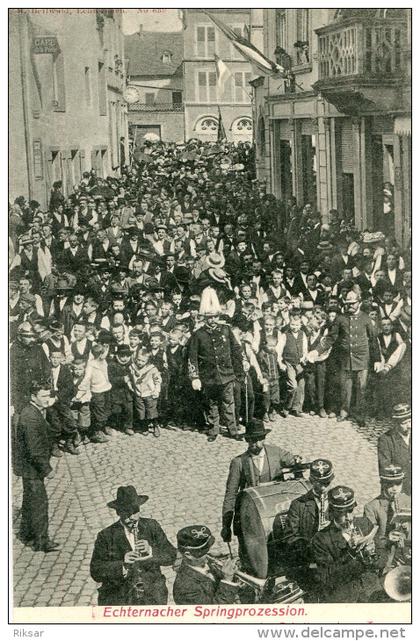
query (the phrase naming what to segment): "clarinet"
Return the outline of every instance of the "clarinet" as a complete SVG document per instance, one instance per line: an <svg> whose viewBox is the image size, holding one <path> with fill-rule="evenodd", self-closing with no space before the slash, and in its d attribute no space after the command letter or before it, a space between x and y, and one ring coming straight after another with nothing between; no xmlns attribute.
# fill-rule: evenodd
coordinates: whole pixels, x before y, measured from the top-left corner
<svg viewBox="0 0 420 641"><path fill-rule="evenodd" d="M144 605L144 600L145 590L144 581L142 576L141 561L136 561L130 567L126 578L127 588L127 605ZM140 556L145 557L150 555L140 553L139 544L141 540L139 537L138 526L137 522L133 528L134 540L135 544L134 551Z"/></svg>

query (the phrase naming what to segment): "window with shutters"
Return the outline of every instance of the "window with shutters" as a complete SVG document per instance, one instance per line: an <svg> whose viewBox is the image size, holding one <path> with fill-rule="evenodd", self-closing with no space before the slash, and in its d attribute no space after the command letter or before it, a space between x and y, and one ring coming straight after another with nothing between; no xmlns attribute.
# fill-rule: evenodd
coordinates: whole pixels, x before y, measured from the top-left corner
<svg viewBox="0 0 420 641"><path fill-rule="evenodd" d="M89 107L91 104L91 84L90 67L84 67L84 75L85 93L85 97L86 103Z"/></svg>
<svg viewBox="0 0 420 641"><path fill-rule="evenodd" d="M201 102L208 103L215 102L217 97L216 94L216 73L211 71L199 71L197 75L197 82L196 101Z"/></svg>
<svg viewBox="0 0 420 641"><path fill-rule="evenodd" d="M196 55L200 57L209 58L213 58L216 52L215 47L215 28L212 26L196 26Z"/></svg>
<svg viewBox="0 0 420 641"><path fill-rule="evenodd" d="M286 20L286 9L276 9L276 46L286 50L287 48L287 43Z"/></svg>
<svg viewBox="0 0 420 641"><path fill-rule="evenodd" d="M309 9L296 9L296 34L297 40L295 44L296 58L296 64L306 64L310 62L309 33L310 35L309 18Z"/></svg>
<svg viewBox="0 0 420 641"><path fill-rule="evenodd" d="M98 93L99 115L107 115L106 85L105 67L103 62L98 62Z"/></svg>
<svg viewBox="0 0 420 641"><path fill-rule="evenodd" d="M52 56L52 89L53 93L52 98L53 111L65 111L65 88L64 65L64 59L62 51Z"/></svg>
<svg viewBox="0 0 420 641"><path fill-rule="evenodd" d="M251 73L247 72L235 72L234 77L234 98L235 102L244 103L250 102L251 98L251 89L249 85L251 78Z"/></svg>

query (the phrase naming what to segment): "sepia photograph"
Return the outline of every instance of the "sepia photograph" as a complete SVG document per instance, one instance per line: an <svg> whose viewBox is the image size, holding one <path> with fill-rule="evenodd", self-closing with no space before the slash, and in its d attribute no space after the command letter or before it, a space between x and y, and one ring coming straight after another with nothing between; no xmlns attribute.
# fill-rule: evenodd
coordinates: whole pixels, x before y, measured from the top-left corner
<svg viewBox="0 0 420 641"><path fill-rule="evenodd" d="M8 122L9 144L8 224L10 617L12 622L151 623L410 623L412 581L411 334L411 180L412 9L408 8L8 8Z"/></svg>

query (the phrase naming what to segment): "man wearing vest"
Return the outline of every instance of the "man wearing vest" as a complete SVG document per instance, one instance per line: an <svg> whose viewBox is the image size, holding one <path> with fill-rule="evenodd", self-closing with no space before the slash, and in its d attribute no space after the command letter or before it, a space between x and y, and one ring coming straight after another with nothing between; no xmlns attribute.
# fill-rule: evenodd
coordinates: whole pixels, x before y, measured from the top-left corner
<svg viewBox="0 0 420 641"><path fill-rule="evenodd" d="M233 532L238 537L239 547L239 553L244 569L247 565L247 557L241 529L240 508L242 490L248 487L253 487L273 481L280 474L283 467L291 466L300 461L300 457L276 446L263 444L265 439L270 430L264 428L264 423L260 419L255 419L248 424L245 439L248 443L248 449L242 454L232 459L230 465L222 511L222 524L221 537L224 542L231 542L231 527L233 521Z"/></svg>
<svg viewBox="0 0 420 641"><path fill-rule="evenodd" d="M303 367L306 362L308 350L308 346L306 334L302 330L301 316L295 315L291 319L288 329L280 336L278 344L279 365L280 369L286 373L287 381L287 395L286 404L283 414L286 417L291 411L294 416L300 417L304 416L302 412L304 399L305 381L303 371Z"/></svg>

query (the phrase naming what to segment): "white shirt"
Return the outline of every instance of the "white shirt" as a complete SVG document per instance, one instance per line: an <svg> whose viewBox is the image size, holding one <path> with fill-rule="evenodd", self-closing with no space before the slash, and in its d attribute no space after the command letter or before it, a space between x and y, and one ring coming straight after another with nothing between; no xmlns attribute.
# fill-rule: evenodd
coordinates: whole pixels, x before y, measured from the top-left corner
<svg viewBox="0 0 420 641"><path fill-rule="evenodd" d="M251 459L253 464L254 464L258 471L260 475L262 474L266 453L265 455L265 450L264 447L258 455L251 455Z"/></svg>
<svg viewBox="0 0 420 641"><path fill-rule="evenodd" d="M57 383L60 370L60 364L59 366L51 368L51 373L52 377L53 385L54 390L57 391L58 387L57 388Z"/></svg>

